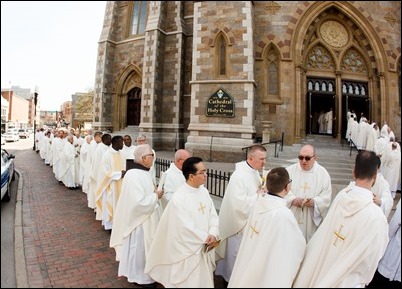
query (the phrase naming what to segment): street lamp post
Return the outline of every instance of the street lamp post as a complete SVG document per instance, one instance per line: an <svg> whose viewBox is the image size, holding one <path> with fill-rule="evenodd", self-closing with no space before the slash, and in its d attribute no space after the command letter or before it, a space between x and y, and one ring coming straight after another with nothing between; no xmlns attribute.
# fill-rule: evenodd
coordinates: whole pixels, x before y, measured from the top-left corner
<svg viewBox="0 0 402 289"><path fill-rule="evenodd" d="M34 97L34 140L33 149L35 152L36 148L36 137L35 139L36 131L36 117L37 107L38 93L36 89L35 88Z"/></svg>

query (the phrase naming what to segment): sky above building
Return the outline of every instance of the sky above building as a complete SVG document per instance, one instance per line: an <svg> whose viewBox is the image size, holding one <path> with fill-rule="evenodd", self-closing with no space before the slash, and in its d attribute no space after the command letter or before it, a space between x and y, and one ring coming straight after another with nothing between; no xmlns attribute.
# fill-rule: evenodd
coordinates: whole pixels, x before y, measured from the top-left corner
<svg viewBox="0 0 402 289"><path fill-rule="evenodd" d="M71 99L71 95L77 92L86 92L93 89L95 84L96 63L99 38L102 32L106 1L52 1L48 2L42 1L1 1L1 89L7 89L13 86L19 86L23 88L29 88L33 91L37 86L41 110L59 110L62 103Z"/></svg>

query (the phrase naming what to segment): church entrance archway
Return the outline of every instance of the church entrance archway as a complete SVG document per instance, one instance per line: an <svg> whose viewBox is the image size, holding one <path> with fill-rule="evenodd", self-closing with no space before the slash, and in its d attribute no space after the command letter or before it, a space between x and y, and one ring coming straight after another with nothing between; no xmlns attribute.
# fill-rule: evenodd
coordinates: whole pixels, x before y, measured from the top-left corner
<svg viewBox="0 0 402 289"><path fill-rule="evenodd" d="M323 134L334 135L336 131L334 117L336 116L335 95L335 79L328 79L308 78L307 83L307 89L306 120L306 132L309 134ZM326 129L322 127L320 128L319 120L322 113L324 113L324 115L331 110L332 109L333 118L332 123L332 133L327 133Z"/></svg>
<svg viewBox="0 0 402 289"><path fill-rule="evenodd" d="M137 87L132 88L127 94L127 126L137 126L140 124L141 110L141 88Z"/></svg>

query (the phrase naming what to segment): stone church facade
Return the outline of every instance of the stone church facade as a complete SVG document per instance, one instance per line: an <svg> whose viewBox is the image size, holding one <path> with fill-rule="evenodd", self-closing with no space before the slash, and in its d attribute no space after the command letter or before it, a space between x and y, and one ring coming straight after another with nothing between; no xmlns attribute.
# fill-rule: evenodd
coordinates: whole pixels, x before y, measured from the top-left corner
<svg viewBox="0 0 402 289"><path fill-rule="evenodd" d="M98 51L94 104L94 129L116 132L132 127L145 134L155 150L188 149L195 155L216 161L238 161L244 157L243 148L252 144L260 137L278 139L283 131L285 144L299 143L307 134L318 133L317 119L320 112L333 110L332 135L341 141L346 131L346 111L353 110L382 125L386 121L400 140L401 120L401 32L401 7L398 1L195 1L108 1Z"/></svg>

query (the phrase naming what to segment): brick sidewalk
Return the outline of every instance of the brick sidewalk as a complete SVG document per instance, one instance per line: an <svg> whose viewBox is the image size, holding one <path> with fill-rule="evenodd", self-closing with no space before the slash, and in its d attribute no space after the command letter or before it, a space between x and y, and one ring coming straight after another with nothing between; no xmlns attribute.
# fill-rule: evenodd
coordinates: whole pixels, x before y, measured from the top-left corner
<svg viewBox="0 0 402 289"><path fill-rule="evenodd" d="M95 214L87 205L86 195L80 190L69 190L59 185L55 178L51 167L45 165L43 160L34 151L28 150L15 159L16 166L22 180L22 196L23 200L22 213L23 236L28 284L30 288L76 287L93 288L140 288L140 286L128 283L125 277L117 278L118 264L115 260L114 249L109 247L110 234L101 227L101 223L95 220Z"/></svg>

